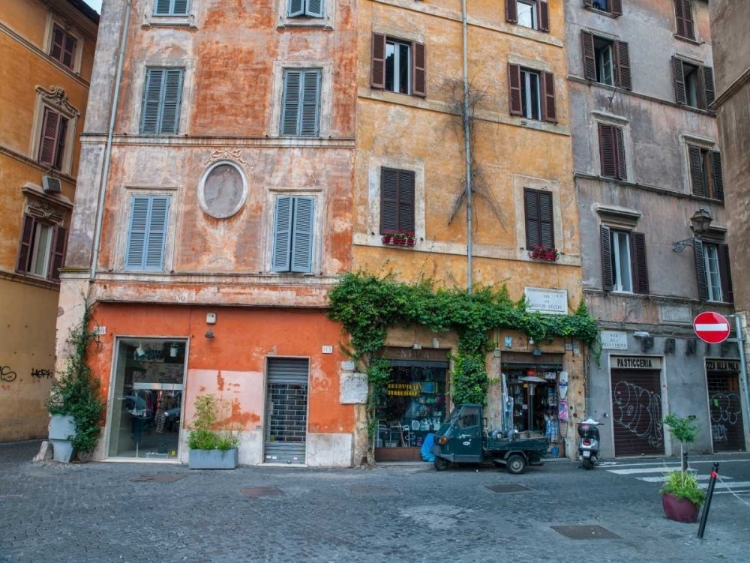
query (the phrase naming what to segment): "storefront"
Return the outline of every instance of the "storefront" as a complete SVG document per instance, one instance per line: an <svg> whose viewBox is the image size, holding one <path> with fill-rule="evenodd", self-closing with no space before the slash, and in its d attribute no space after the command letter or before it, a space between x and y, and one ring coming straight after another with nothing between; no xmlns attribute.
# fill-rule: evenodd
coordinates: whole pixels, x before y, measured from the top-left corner
<svg viewBox="0 0 750 563"><path fill-rule="evenodd" d="M712 359L706 359L706 372L711 431L712 447L714 452L745 451L744 429L740 391L740 360Z"/></svg>

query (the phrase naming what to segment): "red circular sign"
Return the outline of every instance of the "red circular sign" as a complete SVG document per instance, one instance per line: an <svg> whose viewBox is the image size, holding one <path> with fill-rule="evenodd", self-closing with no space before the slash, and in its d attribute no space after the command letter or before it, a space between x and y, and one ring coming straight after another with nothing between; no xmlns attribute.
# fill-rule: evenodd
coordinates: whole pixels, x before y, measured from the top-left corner
<svg viewBox="0 0 750 563"><path fill-rule="evenodd" d="M717 344L726 340L730 333L730 326L728 320L723 316L717 313L711 312L703 312L696 317L693 324L696 335L705 342L711 344Z"/></svg>

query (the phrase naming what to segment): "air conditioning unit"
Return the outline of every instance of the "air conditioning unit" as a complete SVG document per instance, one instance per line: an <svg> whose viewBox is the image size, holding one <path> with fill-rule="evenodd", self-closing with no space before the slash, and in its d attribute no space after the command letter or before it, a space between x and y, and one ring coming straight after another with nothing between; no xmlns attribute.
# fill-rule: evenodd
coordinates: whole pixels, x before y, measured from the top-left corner
<svg viewBox="0 0 750 563"><path fill-rule="evenodd" d="M61 193L61 182L59 179L49 176L43 176L43 188L45 193Z"/></svg>

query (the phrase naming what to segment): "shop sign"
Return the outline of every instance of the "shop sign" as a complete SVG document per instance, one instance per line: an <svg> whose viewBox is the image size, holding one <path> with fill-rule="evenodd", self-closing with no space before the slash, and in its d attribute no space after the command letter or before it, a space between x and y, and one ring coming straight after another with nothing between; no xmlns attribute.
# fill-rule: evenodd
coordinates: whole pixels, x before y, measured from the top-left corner
<svg viewBox="0 0 750 563"><path fill-rule="evenodd" d="M389 383L387 386L387 396L394 396L417 397L421 394L421 383Z"/></svg>
<svg viewBox="0 0 750 563"><path fill-rule="evenodd" d="M706 360L706 367L707 371L715 371L736 372L740 372L740 365L739 361L735 360Z"/></svg>
<svg viewBox="0 0 750 563"><path fill-rule="evenodd" d="M611 367L614 369L661 369L662 365L662 359L659 357L647 357L637 356L633 357L629 356L611 356Z"/></svg>
<svg viewBox="0 0 750 563"><path fill-rule="evenodd" d="M528 312L538 312L550 314L567 314L568 307L567 290L558 290L526 287L524 291Z"/></svg>
<svg viewBox="0 0 750 563"><path fill-rule="evenodd" d="M628 350L627 334L626 332L618 331L601 331L601 341L603 350L604 349Z"/></svg>

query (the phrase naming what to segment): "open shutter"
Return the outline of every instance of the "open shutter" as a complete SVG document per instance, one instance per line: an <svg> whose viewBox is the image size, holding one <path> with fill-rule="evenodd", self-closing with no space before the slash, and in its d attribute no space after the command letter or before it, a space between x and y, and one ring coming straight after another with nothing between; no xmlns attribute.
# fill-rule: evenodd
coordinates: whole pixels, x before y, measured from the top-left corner
<svg viewBox="0 0 750 563"><path fill-rule="evenodd" d="M294 202L293 237L291 257L291 272L308 273L312 271L312 255L314 227L314 198L310 197L295 197Z"/></svg>
<svg viewBox="0 0 750 563"><path fill-rule="evenodd" d="M677 0L677 3L683 3L684 33L680 34L688 39L695 40L694 23L692 15L692 9L691 5L690 0Z"/></svg>
<svg viewBox="0 0 750 563"><path fill-rule="evenodd" d="M302 73L302 97L300 123L300 130L299 134L303 136L318 136L318 130L319 114L321 73L317 70L309 70Z"/></svg>
<svg viewBox="0 0 750 563"><path fill-rule="evenodd" d="M510 114L519 116L523 115L521 85L521 73L519 65L512 64L508 64L509 86L509 104Z"/></svg>
<svg viewBox="0 0 750 563"><path fill-rule="evenodd" d="M304 15L305 11L305 0L286 0L289 2L288 17L298 17Z"/></svg>
<svg viewBox="0 0 750 563"><path fill-rule="evenodd" d="M34 231L35 221L33 217L25 214L22 229L17 266L16 270L20 273L24 273L28 271L28 266L31 247L31 243Z"/></svg>
<svg viewBox="0 0 750 563"><path fill-rule="evenodd" d="M288 196L277 197L276 204L276 209L274 221L274 239L272 265L272 270L276 272L285 272L290 270L290 258L292 231L293 206L293 198Z"/></svg>
<svg viewBox="0 0 750 563"><path fill-rule="evenodd" d="M694 195L702 197L706 195L704 183L703 165L700 147L688 146L689 156L690 174L692 186L692 192Z"/></svg>
<svg viewBox="0 0 750 563"><path fill-rule="evenodd" d="M676 27L677 35L682 37L686 37L685 18L685 0L674 0L675 4Z"/></svg>
<svg viewBox="0 0 750 563"><path fill-rule="evenodd" d="M76 51L77 41L74 37L70 35L66 35L65 38L64 49L62 57L62 61L68 68L73 69L75 64L75 55Z"/></svg>
<svg viewBox="0 0 750 563"><path fill-rule="evenodd" d="M517 0L506 0L505 5L506 3L506 21L510 23L517 23L518 19L517 10Z"/></svg>
<svg viewBox="0 0 750 563"><path fill-rule="evenodd" d="M62 170L64 161L66 141L67 137L67 131L69 120L61 116L59 118L59 126L57 134L57 139L55 145L55 155L52 167L58 170Z"/></svg>
<svg viewBox="0 0 750 563"><path fill-rule="evenodd" d="M383 34L374 33L373 35L371 83L371 87L374 89L385 89L385 70L386 36Z"/></svg>
<svg viewBox="0 0 750 563"><path fill-rule="evenodd" d="M547 1L539 1L539 19L538 26L540 31L549 32L549 9Z"/></svg>
<svg viewBox="0 0 750 563"><path fill-rule="evenodd" d="M712 67L705 66L702 67L703 75L704 98L706 105L706 109L714 102L715 98L715 89L714 84L713 71Z"/></svg>
<svg viewBox="0 0 750 563"><path fill-rule="evenodd" d="M295 70L286 70L284 76L281 135L299 135L299 130L300 87L303 72Z"/></svg>
<svg viewBox="0 0 750 563"><path fill-rule="evenodd" d="M164 78L164 69L156 69L152 68L147 70L146 84L144 90L144 94L142 110L141 129L141 134L158 134L160 121L160 111L162 96L162 86Z"/></svg>
<svg viewBox="0 0 750 563"><path fill-rule="evenodd" d="M615 156L617 167L617 178L621 180L627 180L627 171L625 150L623 129L620 127L613 126L612 129L614 133L616 150L615 152Z"/></svg>
<svg viewBox="0 0 750 563"><path fill-rule="evenodd" d="M533 190L525 189L524 194L525 223L526 231L526 249L531 250L543 244L541 239L539 215L539 192Z"/></svg>
<svg viewBox="0 0 750 563"><path fill-rule="evenodd" d="M144 269L148 270L157 271L163 270L168 218L169 202L169 197L151 197L147 238L145 252L145 264Z"/></svg>
<svg viewBox="0 0 750 563"><path fill-rule="evenodd" d="M307 6L304 14L310 17L322 18L323 16L324 3L323 0L307 0Z"/></svg>
<svg viewBox="0 0 750 563"><path fill-rule="evenodd" d="M629 48L627 42L618 41L614 41L614 53L616 62L617 76L616 75L617 81L616 85L619 87L630 90L632 89L632 83L630 62L629 55Z"/></svg>
<svg viewBox="0 0 750 563"><path fill-rule="evenodd" d="M51 52L50 53L53 58L61 62L64 46L65 34L61 28L54 24L53 29Z"/></svg>
<svg viewBox="0 0 750 563"><path fill-rule="evenodd" d="M399 205L398 198L398 183L399 179L398 170L387 168L381 168L381 206L380 229L382 234L388 231L395 231L399 229L398 212Z"/></svg>
<svg viewBox="0 0 750 563"><path fill-rule="evenodd" d="M644 233L632 232L630 234L631 260L631 266L633 273L633 293L644 294L649 294L649 286L647 266L645 237Z"/></svg>
<svg viewBox="0 0 750 563"><path fill-rule="evenodd" d="M413 43L413 50L414 55L413 66L413 90L412 94L415 96L426 97L426 48L424 44L420 43Z"/></svg>
<svg viewBox="0 0 750 563"><path fill-rule="evenodd" d="M408 232L415 232L414 212L415 198L415 172L411 171L400 170L398 173L398 230Z"/></svg>
<svg viewBox="0 0 750 563"><path fill-rule="evenodd" d="M161 125L158 133L175 135L178 133L179 121L179 113L182 85L183 73L182 69L168 69L166 71L162 111Z"/></svg>
<svg viewBox="0 0 750 563"><path fill-rule="evenodd" d="M601 166L601 176L606 177L615 178L617 174L617 170L615 153L614 126L600 123L598 126L599 138L599 147Z"/></svg>
<svg viewBox="0 0 750 563"><path fill-rule="evenodd" d="M618 16L622 15L622 4L621 0L611 0L611 6L610 13L613 15Z"/></svg>
<svg viewBox="0 0 750 563"><path fill-rule="evenodd" d="M720 273L722 292L722 297L724 302L730 303L734 303L730 264L729 247L725 243L718 246L719 271Z"/></svg>
<svg viewBox="0 0 750 563"><path fill-rule="evenodd" d="M723 177L721 157L721 153L717 151L710 151L709 156L711 165L711 169L713 177L713 192L712 196L716 199L723 201L724 200Z"/></svg>
<svg viewBox="0 0 750 563"><path fill-rule="evenodd" d="M708 290L704 257L703 242L697 239L693 239L693 245L694 255L699 298L702 301L708 301Z"/></svg>
<svg viewBox="0 0 750 563"><path fill-rule="evenodd" d="M596 81L597 79L595 54L594 41L593 35L589 32L581 31L584 72L584 78L588 80Z"/></svg>
<svg viewBox="0 0 750 563"><path fill-rule="evenodd" d="M554 74L547 72L542 72L542 85L544 105L544 120L550 122L557 122L556 114L555 89Z"/></svg>
<svg viewBox="0 0 750 563"><path fill-rule="evenodd" d="M40 144L39 161L42 164L53 165L55 161L57 143L59 128L61 119L61 115L47 108L44 112L42 128L42 136Z"/></svg>
<svg viewBox="0 0 750 563"><path fill-rule="evenodd" d="M611 233L609 227L601 226L600 229L601 251L603 291L612 291L614 286L613 277L612 259L611 238Z"/></svg>
<svg viewBox="0 0 750 563"><path fill-rule="evenodd" d="M681 60L672 56L673 78L676 104L686 104L686 94L683 65Z"/></svg>
<svg viewBox="0 0 750 563"><path fill-rule="evenodd" d="M60 270L63 266L65 249L67 238L67 231L63 226L58 226L55 230L55 242L51 252L49 274L52 281L60 281Z"/></svg>
<svg viewBox="0 0 750 563"><path fill-rule="evenodd" d="M131 209L125 265L126 269L143 269L144 265L144 255L146 244L148 222L150 202L150 197L133 197L131 203Z"/></svg>

